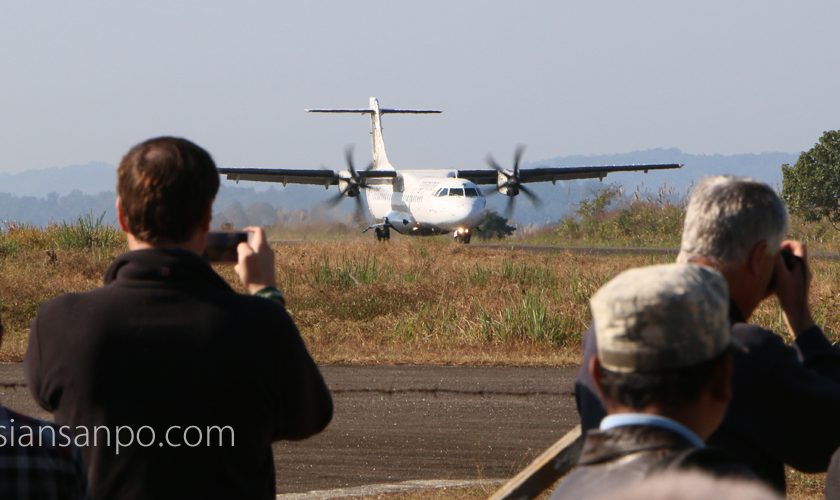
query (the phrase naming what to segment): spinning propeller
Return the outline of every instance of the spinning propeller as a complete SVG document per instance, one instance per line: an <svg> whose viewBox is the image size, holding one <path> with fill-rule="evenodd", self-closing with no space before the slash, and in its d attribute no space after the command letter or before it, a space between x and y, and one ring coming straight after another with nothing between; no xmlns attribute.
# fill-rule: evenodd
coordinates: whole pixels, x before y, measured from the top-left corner
<svg viewBox="0 0 840 500"><path fill-rule="evenodd" d="M542 204L540 198L528 188L522 184L523 178L520 174L519 165L525 148L524 145L518 145L515 150L512 170L508 170L501 167L489 153L485 161L494 169L498 172L499 176L496 189L487 194L492 194L496 192L502 193L508 197L508 201L505 211L505 216L509 218L513 211L515 201L514 197L520 193L525 194L531 202L533 206L539 208Z"/></svg>
<svg viewBox="0 0 840 500"><path fill-rule="evenodd" d="M353 147L348 145L345 151L345 159L348 169L339 173L339 192L324 202L329 209L335 207L345 196L354 198L356 202L355 213L356 220L365 220L364 209L360 194L360 190L365 187L365 176L363 174L372 170L373 166L372 161L362 172L358 172L355 168L353 157Z"/></svg>

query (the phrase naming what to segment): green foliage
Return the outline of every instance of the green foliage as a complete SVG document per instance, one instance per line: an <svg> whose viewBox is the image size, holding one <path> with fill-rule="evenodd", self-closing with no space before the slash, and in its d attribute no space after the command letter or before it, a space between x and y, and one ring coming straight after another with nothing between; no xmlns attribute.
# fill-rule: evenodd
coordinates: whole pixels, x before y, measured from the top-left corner
<svg viewBox="0 0 840 500"><path fill-rule="evenodd" d="M619 186L609 185L594 192L591 198L582 200L574 215L562 218L553 229L553 237L547 239L551 242L625 246L676 246L679 242L685 210L682 202L671 189L661 188L655 195L636 192L629 198L624 196Z"/></svg>
<svg viewBox="0 0 840 500"><path fill-rule="evenodd" d="M20 244L16 241L10 237L4 232L0 230L0 257L7 255L11 255L20 251Z"/></svg>
<svg viewBox="0 0 840 500"><path fill-rule="evenodd" d="M508 224L508 219L500 215L494 211L489 211L486 216L484 221L479 228L477 235L481 240L488 240L493 238L500 239L511 236L516 229L516 227Z"/></svg>
<svg viewBox="0 0 840 500"><path fill-rule="evenodd" d="M840 130L824 132L818 143L808 151L803 152L793 166L786 164L782 165L783 183L782 196L790 212L808 221L828 220L836 229L840 230Z"/></svg>
<svg viewBox="0 0 840 500"><path fill-rule="evenodd" d="M481 265L477 265L472 268L468 270L468 281L471 286L483 286L487 284L490 280L492 274L491 270L485 267L479 266Z"/></svg>
<svg viewBox="0 0 840 500"><path fill-rule="evenodd" d="M100 249L114 249L122 245L124 240L121 232L113 226L103 223L104 213L94 220L92 215L80 216L75 223L63 222L59 225L48 228L48 232L53 232L55 245L60 249L77 250Z"/></svg>
<svg viewBox="0 0 840 500"><path fill-rule="evenodd" d="M580 202L576 214L580 219L590 221L601 219L605 216L607 208L611 206L616 200L620 199L622 192L620 187L616 185L608 185L595 192L593 199L585 199Z"/></svg>
<svg viewBox="0 0 840 500"><path fill-rule="evenodd" d="M33 226L11 222L4 222L2 228L0 228L0 255L9 255L17 253L27 249L36 249L40 250L52 247L51 240L45 230Z"/></svg>
<svg viewBox="0 0 840 500"><path fill-rule="evenodd" d="M521 301L495 314L489 311L482 311L478 317L480 329L487 340L496 341L523 340L539 343L561 344L568 339L569 325L566 319L549 311L547 300L538 293L529 291L525 293Z"/></svg>

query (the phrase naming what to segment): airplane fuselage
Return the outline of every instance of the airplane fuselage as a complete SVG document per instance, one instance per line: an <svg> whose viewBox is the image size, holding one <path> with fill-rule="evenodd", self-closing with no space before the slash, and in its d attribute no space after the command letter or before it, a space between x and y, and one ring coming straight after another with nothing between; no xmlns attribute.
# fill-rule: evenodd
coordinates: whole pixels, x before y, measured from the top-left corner
<svg viewBox="0 0 840 500"><path fill-rule="evenodd" d="M370 212L374 219L381 221L387 219L393 228L402 234L423 235L448 233L460 229L470 229L479 225L485 217L486 199L477 185L468 180L455 177L455 172L447 170L399 170L399 176L393 179L369 180L366 192L367 202Z"/></svg>

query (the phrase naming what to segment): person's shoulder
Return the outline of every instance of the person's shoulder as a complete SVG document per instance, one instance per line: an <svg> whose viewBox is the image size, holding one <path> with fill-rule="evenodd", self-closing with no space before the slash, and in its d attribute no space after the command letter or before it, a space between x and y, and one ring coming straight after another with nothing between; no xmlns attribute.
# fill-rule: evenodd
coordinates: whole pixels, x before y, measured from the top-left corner
<svg viewBox="0 0 840 500"><path fill-rule="evenodd" d="M732 325L731 333L743 346L749 349L764 348L786 348L786 345L782 337L772 331L751 323L736 323Z"/></svg>
<svg viewBox="0 0 840 500"><path fill-rule="evenodd" d="M118 288L112 284L100 284L99 286L85 291L74 291L58 294L41 303L39 307L39 313L44 312L49 312L76 307L80 305L96 302L110 300L114 295Z"/></svg>
<svg viewBox="0 0 840 500"><path fill-rule="evenodd" d="M58 498L77 499L86 497L87 483L84 464L80 451L73 443L68 433L61 433L61 428L55 424L16 412L0 405L0 475L7 480L0 489L4 498Z"/></svg>
<svg viewBox="0 0 840 500"><path fill-rule="evenodd" d="M745 465L737 460L728 451L715 447L693 447L675 453L667 457L660 466L654 469L659 470L698 470L719 477L736 477L746 479L755 479L755 474Z"/></svg>
<svg viewBox="0 0 840 500"><path fill-rule="evenodd" d="M25 430L27 433L30 428L35 433L41 432L48 433L52 431L58 431L59 426L53 423L28 415L17 412L4 406L0 406L0 422L1 420L0 429L9 432L14 431Z"/></svg>
<svg viewBox="0 0 840 500"><path fill-rule="evenodd" d="M71 292L58 295L51 298L40 304L37 312L37 316L43 318L55 314L62 314L68 311L74 310L97 290L85 292Z"/></svg>

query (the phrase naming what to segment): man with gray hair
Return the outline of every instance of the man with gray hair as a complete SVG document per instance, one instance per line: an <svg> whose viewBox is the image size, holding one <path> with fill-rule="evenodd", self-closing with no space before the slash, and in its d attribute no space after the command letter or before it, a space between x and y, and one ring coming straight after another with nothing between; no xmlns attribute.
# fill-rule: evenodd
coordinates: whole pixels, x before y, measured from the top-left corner
<svg viewBox="0 0 840 500"><path fill-rule="evenodd" d="M724 452L705 447L704 442L721 422L731 397L732 341L728 315L729 298L725 278L709 267L677 263L628 270L620 274L600 289L590 301L598 342L597 353L586 367L606 405L608 415L597 430L588 432L577 467L560 483L552 498L589 498L609 491L622 489L664 470L698 469L715 475L749 474Z"/></svg>
<svg viewBox="0 0 840 500"><path fill-rule="evenodd" d="M785 491L784 464L805 472L824 472L832 454L840 444L840 352L831 345L812 318L808 297L810 278L805 245L797 241L783 241L788 229L787 211L778 196L768 185L750 179L725 176L706 178L694 189L688 204L678 261L702 264L721 271L729 286L731 333L747 347L748 352L735 354L734 396L724 421L708 442L724 448L750 467L760 478L781 492ZM592 377L582 368L574 389L584 431L597 426L604 414L603 405L597 395ZM761 302L774 294L782 310L792 345L787 345L782 337L747 321ZM586 334L584 341L584 367L596 350L596 335Z"/></svg>

